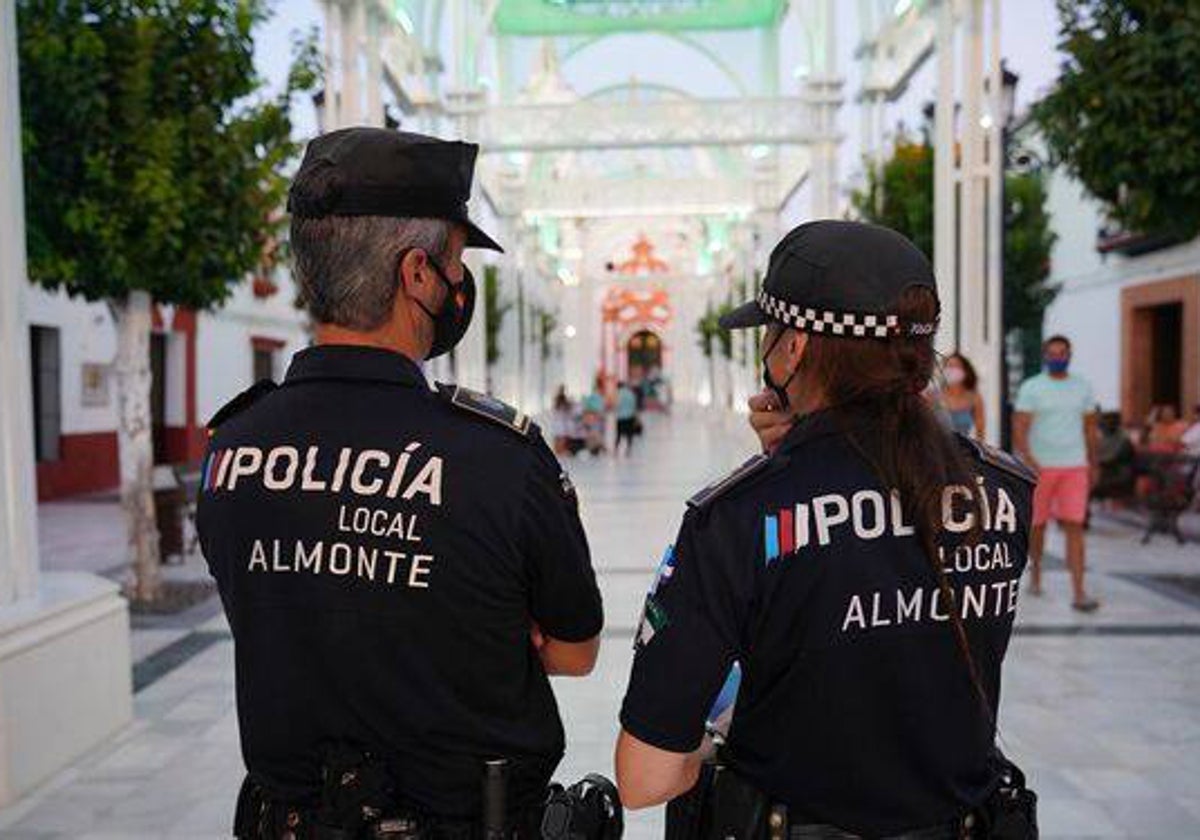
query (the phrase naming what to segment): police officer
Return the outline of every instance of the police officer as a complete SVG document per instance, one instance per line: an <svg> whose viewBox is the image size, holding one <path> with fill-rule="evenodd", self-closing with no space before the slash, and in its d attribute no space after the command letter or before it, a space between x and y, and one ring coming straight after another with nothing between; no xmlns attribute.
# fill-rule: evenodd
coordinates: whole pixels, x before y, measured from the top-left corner
<svg viewBox="0 0 1200 840"><path fill-rule="evenodd" d="M1010 636L1026 552L1034 475L1015 458L944 431L921 396L934 370L939 305L930 264L909 241L884 228L840 220L805 224L788 233L773 251L762 293L723 319L726 329L765 325L763 375L778 422L755 422L769 440L771 425L789 428L776 447L690 499L678 536L648 599L624 705L616 761L621 797L630 808L659 804L692 789L701 775L707 714L735 662L742 673L740 689L716 776L742 788L715 800L740 803L751 813L702 816L714 836L769 836L760 821L769 817L771 837L961 837L976 827L1007 769L993 753L1001 664Z"/></svg>
<svg viewBox="0 0 1200 840"><path fill-rule="evenodd" d="M459 387L429 388L420 362L451 351L468 328L475 301L475 283L461 259L464 247L501 248L466 216L477 146L384 129L352 128L320 136L310 144L290 191L291 243L301 297L315 324L315 345L296 354L281 385L260 382L213 417L198 514L199 536L234 635L240 735L247 772L234 829L242 837L403 836L481 836L485 762L502 759L507 784L505 836L533 836L548 781L564 750L564 735L547 674L586 675L594 665L603 613L573 488L530 418L507 405Z"/></svg>

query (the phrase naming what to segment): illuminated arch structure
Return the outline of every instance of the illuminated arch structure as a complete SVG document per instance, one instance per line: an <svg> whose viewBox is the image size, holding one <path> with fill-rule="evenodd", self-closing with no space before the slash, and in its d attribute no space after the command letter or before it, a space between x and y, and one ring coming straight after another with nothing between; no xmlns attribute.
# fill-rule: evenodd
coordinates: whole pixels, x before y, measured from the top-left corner
<svg viewBox="0 0 1200 840"><path fill-rule="evenodd" d="M755 385L750 336L741 336L727 375L716 376L700 350L694 327L707 310L751 290L784 221L839 215L836 118L842 97L837 66L833 0L327 0L325 127L383 122L387 113L407 128L476 140L482 147L474 212L492 227L508 251L496 259L503 297L516 305L500 326L500 359L489 376L497 395L536 410L560 381L579 394L599 370L620 370L622 339L644 329L662 341L666 372L679 398L735 403ZM455 359L455 371L440 363L433 372L478 385L484 382L484 324L476 324ZM609 306L614 296L637 309L646 294L657 303L627 327ZM624 274L613 266L643 266L653 268ZM629 251L652 243L654 256ZM664 319L651 317L656 305L670 313Z"/></svg>

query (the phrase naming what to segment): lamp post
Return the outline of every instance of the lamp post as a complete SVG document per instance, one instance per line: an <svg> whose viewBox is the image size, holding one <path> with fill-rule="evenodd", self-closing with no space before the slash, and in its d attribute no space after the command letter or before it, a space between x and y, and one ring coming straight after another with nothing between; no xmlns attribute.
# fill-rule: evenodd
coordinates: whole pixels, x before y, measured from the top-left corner
<svg viewBox="0 0 1200 840"><path fill-rule="evenodd" d="M1006 176L1009 166L1013 132L1012 125L1015 108L1016 87L1020 77L1008 69L1001 60L1001 126L1000 130L1001 152L999 177L1001 224L1001 234L1000 239L1001 291L998 302L1000 310L1001 335L997 337L1000 352L1001 444L1006 449L1011 449L1012 433L1012 421L1011 398L1009 382L1008 345L1009 324L1006 304L1007 292L1006 259L1007 230L1009 220Z"/></svg>

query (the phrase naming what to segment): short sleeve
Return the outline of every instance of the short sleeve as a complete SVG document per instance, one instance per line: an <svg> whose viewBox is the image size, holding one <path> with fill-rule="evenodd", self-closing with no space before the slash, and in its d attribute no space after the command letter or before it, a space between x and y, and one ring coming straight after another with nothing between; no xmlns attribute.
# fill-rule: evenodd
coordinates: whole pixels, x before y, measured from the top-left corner
<svg viewBox="0 0 1200 840"><path fill-rule="evenodd" d="M1082 402L1082 410L1084 414L1090 414L1095 408L1095 403L1094 392L1092 386L1088 380L1083 380L1081 392Z"/></svg>
<svg viewBox="0 0 1200 840"><path fill-rule="evenodd" d="M1019 387L1015 404L1015 411L1029 413L1036 411L1035 396L1035 387L1031 379L1022 383Z"/></svg>
<svg viewBox="0 0 1200 840"><path fill-rule="evenodd" d="M591 563L588 543L579 518L575 491L566 473L543 442L539 440L535 462L527 476L522 505L520 532L522 547L530 577L532 618L547 636L565 642L585 641L599 634L603 625L603 614L600 595Z"/></svg>
<svg viewBox="0 0 1200 840"><path fill-rule="evenodd" d="M646 606L635 642L637 651L621 714L622 728L643 742L671 752L689 752L700 746L707 716L741 650L742 631L753 586L753 575L732 575L735 545L713 539L708 533L698 534L695 515L689 515L683 523L674 547L666 557Z"/></svg>

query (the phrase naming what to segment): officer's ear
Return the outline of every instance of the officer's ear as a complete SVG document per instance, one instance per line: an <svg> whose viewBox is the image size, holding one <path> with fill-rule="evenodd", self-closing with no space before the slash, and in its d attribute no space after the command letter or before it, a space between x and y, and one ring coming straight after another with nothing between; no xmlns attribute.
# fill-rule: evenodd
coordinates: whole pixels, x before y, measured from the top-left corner
<svg viewBox="0 0 1200 840"><path fill-rule="evenodd" d="M398 268L399 276L398 280L407 295L411 297L428 282L429 258L426 252L420 248L410 248L404 254L400 261Z"/></svg>
<svg viewBox="0 0 1200 840"><path fill-rule="evenodd" d="M792 365L798 364L803 354L808 342L808 334L798 329L790 329L787 341L787 351L789 360Z"/></svg>

